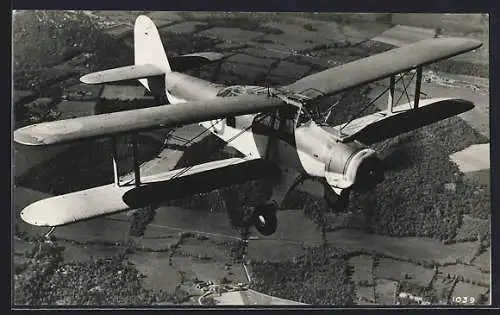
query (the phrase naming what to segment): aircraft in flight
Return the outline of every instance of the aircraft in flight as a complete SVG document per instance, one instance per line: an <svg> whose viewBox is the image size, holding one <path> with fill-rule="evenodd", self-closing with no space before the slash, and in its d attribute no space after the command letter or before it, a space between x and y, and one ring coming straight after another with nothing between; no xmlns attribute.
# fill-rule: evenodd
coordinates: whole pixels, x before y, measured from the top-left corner
<svg viewBox="0 0 500 315"><path fill-rule="evenodd" d="M276 215L289 191L306 179L314 179L322 182L325 188L325 199L331 207L345 208L350 191L369 191L384 180L384 172L379 155L369 146L378 142L470 110L475 106L467 100L452 98L421 98L422 69L425 65L476 49L482 45L480 41L463 38L437 38L425 40L338 66L304 77L289 85L272 87L245 85L223 86L177 71L166 54L156 26L149 17L142 15L137 17L134 27L134 50L135 64L88 74L82 77L81 81L88 84L99 84L124 80L136 79L157 98L168 100L168 104L152 107L35 124L14 130L14 141L29 146L47 146L104 137L113 138L114 183L44 199L29 205L21 211L21 218L32 225L55 227L103 215L139 208L188 195L265 177L272 183L272 193L268 201L253 208L251 216L240 222L242 226L254 226L262 235L271 235L276 231L278 223ZM230 146L242 153L244 157L219 160L142 177L137 157L137 132L162 128L174 128L193 123L198 123ZM388 79L389 86L367 106L383 95L388 95L387 108L374 114L354 118L337 126L326 126L314 118L315 103L324 97L336 95L381 79ZM118 176L116 138L123 135L131 135L134 161L134 177L122 183ZM402 82L408 102L401 105L395 98L395 85ZM404 78L409 75L416 76L414 96L408 97ZM236 209L229 209L233 215L242 212ZM335 112L335 106L331 106L330 112Z"/></svg>

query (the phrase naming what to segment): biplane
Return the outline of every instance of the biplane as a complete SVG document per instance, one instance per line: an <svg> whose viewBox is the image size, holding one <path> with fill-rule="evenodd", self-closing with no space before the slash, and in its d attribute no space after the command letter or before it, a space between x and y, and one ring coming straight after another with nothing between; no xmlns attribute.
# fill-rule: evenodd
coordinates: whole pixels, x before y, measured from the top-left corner
<svg viewBox="0 0 500 315"><path fill-rule="evenodd" d="M370 191L384 180L384 170L377 152L369 146L378 142L470 110L475 106L467 100L452 98L422 98L421 85L424 66L480 47L482 42L464 38L437 38L425 40L321 71L302 78L289 85L271 87L240 85L226 86L210 82L175 70L166 54L156 26L149 17L141 15L136 19L134 27L134 52L135 64L92 73L82 76L81 81L88 84L99 84L124 80L136 79L153 94L168 100L168 104L145 108L35 124L15 130L13 139L18 143L31 146L48 146L96 138L109 137L115 145L117 137L130 134L133 149L134 165L133 177L123 182L118 175L116 145L113 152L114 183L44 199L29 205L21 211L21 218L32 225L55 227L95 217L147 206L151 204L259 178L267 178L272 185L272 193L268 201L253 208L250 216L240 222L242 226L255 227L262 235L272 235L277 229L277 213L289 191L305 179L315 179L322 182L325 188L325 199L331 207L346 207L350 191ZM193 123L197 123L245 156L214 161L142 177L137 157L137 133L160 128L174 128ZM377 98L388 94L387 106L375 113L361 117L355 117L337 126L327 126L313 117L314 105L320 100L383 79L388 79L388 85ZM395 95L396 85L403 82L407 103L400 104ZM413 97L409 97L404 79L409 75L416 77ZM333 103L329 113L336 110Z"/></svg>

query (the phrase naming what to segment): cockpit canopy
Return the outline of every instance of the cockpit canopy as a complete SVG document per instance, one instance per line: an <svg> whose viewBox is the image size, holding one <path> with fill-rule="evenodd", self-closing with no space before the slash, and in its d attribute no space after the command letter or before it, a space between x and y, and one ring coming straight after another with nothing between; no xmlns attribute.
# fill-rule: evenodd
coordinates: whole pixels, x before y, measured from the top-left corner
<svg viewBox="0 0 500 315"><path fill-rule="evenodd" d="M242 95L249 94L260 94L267 93L267 89L266 87L250 85L235 85L233 86L229 86L219 91L217 95L219 97L229 97Z"/></svg>
<svg viewBox="0 0 500 315"><path fill-rule="evenodd" d="M230 86L224 88L217 93L217 97L230 97L243 95L248 94L268 94L268 88L266 87L251 85L234 85ZM297 127L302 126L300 125L306 124L312 121L312 116L310 112L304 106L299 112L298 110L294 119Z"/></svg>
<svg viewBox="0 0 500 315"><path fill-rule="evenodd" d="M296 119L296 127L300 127L302 125L310 123L312 120L312 116L308 110L304 107L302 107L300 111L299 110Z"/></svg>

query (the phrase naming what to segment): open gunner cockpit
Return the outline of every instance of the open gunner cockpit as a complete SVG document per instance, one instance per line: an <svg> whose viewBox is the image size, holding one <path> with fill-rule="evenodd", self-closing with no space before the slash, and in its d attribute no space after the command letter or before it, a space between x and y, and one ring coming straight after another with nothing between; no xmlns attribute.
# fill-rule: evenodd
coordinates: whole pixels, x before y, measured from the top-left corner
<svg viewBox="0 0 500 315"><path fill-rule="evenodd" d="M313 121L313 117L310 112L306 107L302 107L298 112L297 110L296 123L296 128L298 128L302 126L308 125Z"/></svg>
<svg viewBox="0 0 500 315"><path fill-rule="evenodd" d="M224 88L217 93L218 98L219 97L227 97L238 96L248 94L264 94L268 93L268 88L266 87L250 85L232 85L234 86L229 86Z"/></svg>
<svg viewBox="0 0 500 315"><path fill-rule="evenodd" d="M296 98L294 94L291 98L291 96L284 93L278 88L272 88L260 86L248 85L235 85L226 87L219 91L217 95L219 97L232 97L239 96L247 94L251 94L260 95L266 94L270 96L282 98L285 102L290 101L296 106L300 103L300 110L296 110L297 107L293 107L293 116L290 112L286 114L286 119L294 118L294 126L298 127L309 124L313 120L313 116L310 110L304 106L302 106L303 98ZM283 115L282 112L278 117Z"/></svg>

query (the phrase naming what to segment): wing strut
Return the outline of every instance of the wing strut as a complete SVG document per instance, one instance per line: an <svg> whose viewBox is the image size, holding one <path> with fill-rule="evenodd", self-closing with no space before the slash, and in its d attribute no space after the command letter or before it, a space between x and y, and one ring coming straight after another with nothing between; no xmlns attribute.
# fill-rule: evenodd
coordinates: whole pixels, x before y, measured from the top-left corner
<svg viewBox="0 0 500 315"><path fill-rule="evenodd" d="M112 159L113 163L114 179L114 183L116 187L120 187L120 181L118 171L118 163L117 144L117 140L116 136L113 136L111 140L112 148Z"/></svg>
<svg viewBox="0 0 500 315"><path fill-rule="evenodd" d="M392 88L394 88L395 84L400 81L402 81L405 88L406 89L403 78L409 71L405 73L400 75L399 78L394 80L394 84L386 88L377 96L373 99L365 106L352 116L348 122L342 125L339 129L339 136L342 137L342 130L347 126L369 107L371 106L388 91ZM396 102L397 105L402 95L402 93L400 97ZM391 105L391 109L392 111L392 107Z"/></svg>
<svg viewBox="0 0 500 315"><path fill-rule="evenodd" d="M413 108L416 109L418 108L421 90L421 86L422 76L423 67L421 66L420 65L417 69L416 79L416 83L414 97L414 104Z"/></svg>
<svg viewBox="0 0 500 315"><path fill-rule="evenodd" d="M394 103L395 84L396 83L395 76L393 75L391 76L390 77L390 83L388 97L388 104L387 111L388 113L392 113L392 111Z"/></svg>
<svg viewBox="0 0 500 315"><path fill-rule="evenodd" d="M132 136L133 157L133 162L135 185L136 187L140 186L141 182L140 173L140 166L138 158L138 152L137 148L138 146L137 137L137 133L133 133Z"/></svg>

